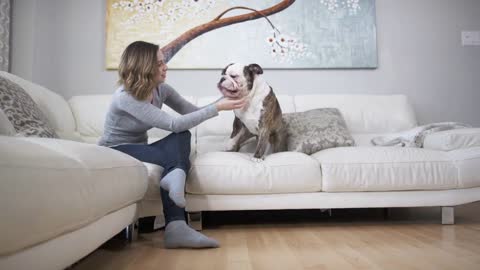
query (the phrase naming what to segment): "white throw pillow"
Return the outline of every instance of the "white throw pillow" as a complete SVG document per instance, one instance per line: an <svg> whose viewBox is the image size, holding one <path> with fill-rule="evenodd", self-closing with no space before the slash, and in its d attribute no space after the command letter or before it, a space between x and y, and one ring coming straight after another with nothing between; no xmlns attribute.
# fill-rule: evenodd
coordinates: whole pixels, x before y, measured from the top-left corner
<svg viewBox="0 0 480 270"><path fill-rule="evenodd" d="M8 118L4 113L3 110L0 109L0 135L13 136L16 134L15 128L14 127L11 123Z"/></svg>
<svg viewBox="0 0 480 270"><path fill-rule="evenodd" d="M480 128L465 128L461 129L455 129L432 133L425 137L423 147L429 149L447 151L464 148L480 146Z"/></svg>

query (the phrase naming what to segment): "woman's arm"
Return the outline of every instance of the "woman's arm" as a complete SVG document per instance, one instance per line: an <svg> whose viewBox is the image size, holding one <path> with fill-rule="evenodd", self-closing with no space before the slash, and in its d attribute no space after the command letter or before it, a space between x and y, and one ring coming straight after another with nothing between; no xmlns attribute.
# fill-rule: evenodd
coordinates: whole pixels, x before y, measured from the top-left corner
<svg viewBox="0 0 480 270"><path fill-rule="evenodd" d="M191 103L180 95L177 91L173 89L170 85L166 84L162 84L159 88L163 95L166 97L164 103L175 111L181 114L186 114L199 110L200 108Z"/></svg>
<svg viewBox="0 0 480 270"><path fill-rule="evenodd" d="M198 107L191 103L180 95L176 90L169 85L167 84L162 84L161 87L160 85L161 89L160 91L164 91L166 98L164 103L171 108L177 112L181 114L186 114L198 110L216 103L224 97L220 97L216 100L211 103L201 107Z"/></svg>
<svg viewBox="0 0 480 270"><path fill-rule="evenodd" d="M119 107L139 120L148 125L173 132L181 132L194 127L204 121L217 115L218 113L216 105L212 104L192 112L176 117L172 116L153 105L147 102L138 101L128 94L126 93L119 97L118 102Z"/></svg>

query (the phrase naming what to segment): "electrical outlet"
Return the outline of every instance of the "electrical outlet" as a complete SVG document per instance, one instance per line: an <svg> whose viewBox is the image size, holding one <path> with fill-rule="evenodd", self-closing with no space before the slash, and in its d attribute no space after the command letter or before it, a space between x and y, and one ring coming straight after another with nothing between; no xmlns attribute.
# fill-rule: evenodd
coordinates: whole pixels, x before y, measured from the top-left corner
<svg viewBox="0 0 480 270"><path fill-rule="evenodd" d="M462 31L461 33L461 37L462 45L465 46L480 46L480 31Z"/></svg>

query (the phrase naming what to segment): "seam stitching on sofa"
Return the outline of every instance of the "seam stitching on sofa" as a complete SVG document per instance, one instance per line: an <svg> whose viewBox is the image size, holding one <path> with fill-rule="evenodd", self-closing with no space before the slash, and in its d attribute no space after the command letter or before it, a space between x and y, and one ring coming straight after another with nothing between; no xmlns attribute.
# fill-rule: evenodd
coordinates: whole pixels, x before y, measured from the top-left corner
<svg viewBox="0 0 480 270"><path fill-rule="evenodd" d="M402 162L384 162L364 163L325 163L320 161L320 164L323 165L332 166L337 165L368 165L387 164L402 164L429 163L433 162L440 163L448 163L457 162L458 160L450 160L446 161L422 161ZM480 159L480 157L477 158L465 159L460 160L461 161L471 160Z"/></svg>

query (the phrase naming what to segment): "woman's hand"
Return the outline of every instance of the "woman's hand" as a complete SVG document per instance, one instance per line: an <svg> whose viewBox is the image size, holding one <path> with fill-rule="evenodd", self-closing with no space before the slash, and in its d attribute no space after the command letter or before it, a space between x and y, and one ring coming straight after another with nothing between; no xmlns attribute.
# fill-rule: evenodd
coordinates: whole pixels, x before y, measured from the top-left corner
<svg viewBox="0 0 480 270"><path fill-rule="evenodd" d="M247 101L246 97L242 97L244 98L238 99L222 98L215 103L217 110L218 111L227 110L240 109L246 105L246 101Z"/></svg>

